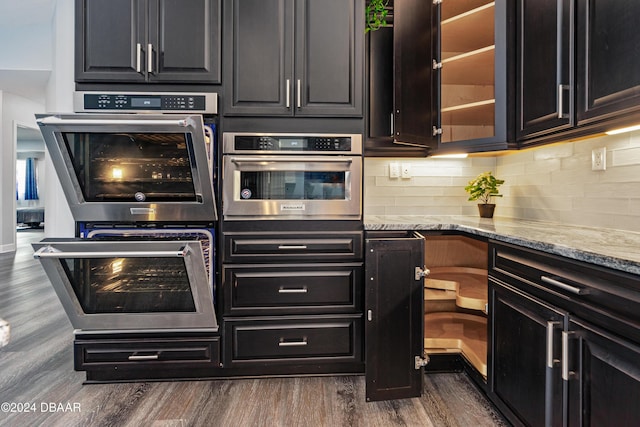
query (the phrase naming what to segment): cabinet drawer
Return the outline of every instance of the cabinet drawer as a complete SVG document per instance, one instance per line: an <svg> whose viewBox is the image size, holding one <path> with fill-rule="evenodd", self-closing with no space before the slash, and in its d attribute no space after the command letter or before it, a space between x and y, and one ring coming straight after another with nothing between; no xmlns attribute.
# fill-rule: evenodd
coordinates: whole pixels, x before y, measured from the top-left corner
<svg viewBox="0 0 640 427"><path fill-rule="evenodd" d="M349 313L361 311L362 263L351 264L286 264L270 265L258 264L223 266L224 315L304 314Z"/></svg>
<svg viewBox="0 0 640 427"><path fill-rule="evenodd" d="M269 262L281 260L286 261L290 260L325 261L337 260L341 261L358 260L362 259L362 247L363 241L362 232L282 232L261 234L251 233L224 233L225 257L226 262Z"/></svg>
<svg viewBox="0 0 640 427"><path fill-rule="evenodd" d="M144 367L161 366L165 367L196 366L220 366L220 341L218 337L202 339L172 339L150 340L140 339L78 340L74 343L75 361L75 370L91 369L99 367Z"/></svg>
<svg viewBox="0 0 640 427"><path fill-rule="evenodd" d="M232 364L269 361L273 362L308 361L312 363L320 360L351 361L360 361L362 351L362 323L361 316L338 318L293 318L273 320L269 319L234 321L227 321L225 325L227 338L232 340L232 345L228 346L229 358Z"/></svg>

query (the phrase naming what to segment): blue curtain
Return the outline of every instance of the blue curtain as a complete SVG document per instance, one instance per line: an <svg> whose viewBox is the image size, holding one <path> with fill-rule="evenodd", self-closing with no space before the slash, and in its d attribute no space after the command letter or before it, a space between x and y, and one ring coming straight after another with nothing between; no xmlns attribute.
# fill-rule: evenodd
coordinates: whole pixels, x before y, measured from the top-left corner
<svg viewBox="0 0 640 427"><path fill-rule="evenodd" d="M25 177L25 200L37 200L38 198L36 175L35 158L26 158Z"/></svg>

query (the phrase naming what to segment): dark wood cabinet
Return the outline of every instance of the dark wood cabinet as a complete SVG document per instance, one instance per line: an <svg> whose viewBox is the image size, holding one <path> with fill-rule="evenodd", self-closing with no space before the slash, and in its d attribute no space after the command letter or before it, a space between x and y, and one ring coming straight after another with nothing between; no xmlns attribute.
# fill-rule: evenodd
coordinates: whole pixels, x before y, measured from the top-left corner
<svg viewBox="0 0 640 427"><path fill-rule="evenodd" d="M517 101L518 121L517 137L521 139L532 137L552 131L561 130L575 125L575 111L573 78L570 73L574 66L574 47L572 43L575 26L573 22L573 0L517 0L517 70L518 82Z"/></svg>
<svg viewBox="0 0 640 427"><path fill-rule="evenodd" d="M221 83L221 0L76 0L76 62L75 78L78 83L97 82L144 83L207 83L212 84Z"/></svg>
<svg viewBox="0 0 640 427"><path fill-rule="evenodd" d="M576 69L577 119L578 125L584 124L640 110L640 37L637 27L637 18L640 14L640 2L633 0L618 0L606 2L591 0L576 0L577 22L577 60Z"/></svg>
<svg viewBox="0 0 640 427"><path fill-rule="evenodd" d="M607 425L639 425L640 411L636 403L640 395L640 339L638 330L640 306L640 280L637 276L507 244L493 243L490 252L490 266L492 343L490 361L492 368L489 396L515 425L565 425L574 426Z"/></svg>
<svg viewBox="0 0 640 427"><path fill-rule="evenodd" d="M371 401L416 397L421 395L423 370L421 368L424 358L423 310L424 305L423 298L424 280L420 273L424 266L424 238L417 233L405 232L368 232L365 239L365 318L366 400Z"/></svg>
<svg viewBox="0 0 640 427"><path fill-rule="evenodd" d="M225 38L230 56L227 62L226 115L328 117L361 117L363 108L364 24L364 0L229 0L225 5Z"/></svg>
<svg viewBox="0 0 640 427"><path fill-rule="evenodd" d="M491 308L493 371L493 391L517 418L526 425L539 426L562 426L562 381L560 367L556 361L561 358L561 334L567 314L543 302L495 280L491 280Z"/></svg>
<svg viewBox="0 0 640 427"><path fill-rule="evenodd" d="M586 136L632 124L640 120L640 77L637 71L640 67L640 36L635 27L635 19L640 13L640 3L630 0L618 0L611 2L600 2L593 0L518 0L518 123L517 136L521 145L559 141L572 137Z"/></svg>

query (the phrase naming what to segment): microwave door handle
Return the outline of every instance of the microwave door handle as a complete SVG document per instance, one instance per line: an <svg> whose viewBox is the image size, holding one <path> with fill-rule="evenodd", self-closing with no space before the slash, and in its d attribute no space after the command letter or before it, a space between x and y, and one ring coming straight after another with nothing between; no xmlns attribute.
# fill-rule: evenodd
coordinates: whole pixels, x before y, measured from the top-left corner
<svg viewBox="0 0 640 427"><path fill-rule="evenodd" d="M39 119L36 122L46 125L106 125L104 124L113 125L149 125L156 126L154 125L163 126L170 125L184 127L190 126L187 120L178 120L174 119L160 120L133 120L119 119L115 120L81 119L65 119L53 116L43 118Z"/></svg>
<svg viewBox="0 0 640 427"><path fill-rule="evenodd" d="M244 157L240 158L232 158L231 161L236 164L243 164L241 163L249 164L258 163L262 164L295 162L306 161L301 158L290 157L285 159L268 159L256 157ZM328 163L352 163L354 159L348 158L343 159L337 158L314 158L311 162Z"/></svg>
<svg viewBox="0 0 640 427"><path fill-rule="evenodd" d="M164 257L162 258L174 257L182 258L187 257L188 249L184 249L179 251L126 251L104 252L93 252L89 253L85 252L63 252L48 246L46 246L35 252L33 256L37 259L44 258L112 258L121 258L126 257L130 258L139 257Z"/></svg>

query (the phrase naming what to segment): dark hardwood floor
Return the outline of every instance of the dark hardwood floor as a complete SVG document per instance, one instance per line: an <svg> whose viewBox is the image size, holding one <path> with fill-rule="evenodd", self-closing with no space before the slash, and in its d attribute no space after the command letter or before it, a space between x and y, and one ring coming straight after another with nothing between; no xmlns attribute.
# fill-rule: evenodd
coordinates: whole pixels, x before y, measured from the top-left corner
<svg viewBox="0 0 640 427"><path fill-rule="evenodd" d="M0 349L0 426L307 426L446 426L475 427L507 425L502 418L464 374L426 374L423 397L385 402L366 403L364 393L364 378L359 376L252 379L176 382L127 383L99 385L83 385L84 373L73 371L72 328L39 263L33 259L30 243L44 237L41 230L26 230L18 232L18 248L15 254L0 254L0 316L11 324L11 337L8 345Z"/></svg>

